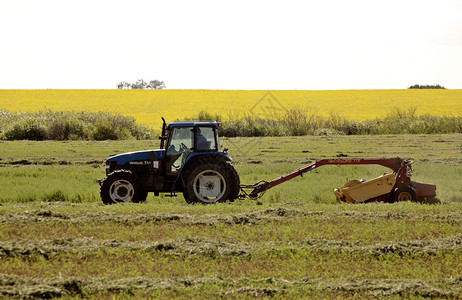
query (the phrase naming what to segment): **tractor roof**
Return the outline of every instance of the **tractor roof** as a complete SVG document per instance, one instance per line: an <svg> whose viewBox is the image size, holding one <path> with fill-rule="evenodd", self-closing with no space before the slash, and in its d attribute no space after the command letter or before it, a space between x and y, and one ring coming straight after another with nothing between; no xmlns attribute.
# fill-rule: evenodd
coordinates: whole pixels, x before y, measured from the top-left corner
<svg viewBox="0 0 462 300"><path fill-rule="evenodd" d="M220 123L219 123L215 121L176 121L168 124L168 128L179 127L185 127L204 126L215 126L213 127L219 126Z"/></svg>

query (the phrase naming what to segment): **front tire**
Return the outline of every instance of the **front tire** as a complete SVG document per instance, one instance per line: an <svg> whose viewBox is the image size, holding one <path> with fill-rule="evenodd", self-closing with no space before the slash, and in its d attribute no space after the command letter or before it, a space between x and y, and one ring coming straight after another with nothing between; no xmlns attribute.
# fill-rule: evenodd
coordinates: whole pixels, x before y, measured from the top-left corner
<svg viewBox="0 0 462 300"><path fill-rule="evenodd" d="M103 181L101 185L100 191L101 199L104 204L111 204L133 202L144 202L147 196L147 192L142 190L138 182L136 177L130 171L126 170L116 170L107 176Z"/></svg>
<svg viewBox="0 0 462 300"><path fill-rule="evenodd" d="M226 162L222 161L199 161L191 165L185 175L185 186L183 187L185 200L189 203L201 203L208 204L227 201L228 200L233 201L238 197L239 187L239 178L233 166Z"/></svg>

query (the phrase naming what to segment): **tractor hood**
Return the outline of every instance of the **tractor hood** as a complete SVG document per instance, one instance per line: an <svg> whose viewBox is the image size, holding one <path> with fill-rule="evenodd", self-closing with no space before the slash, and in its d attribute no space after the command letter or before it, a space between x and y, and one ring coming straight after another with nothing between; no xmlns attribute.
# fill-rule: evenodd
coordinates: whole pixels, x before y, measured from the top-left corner
<svg viewBox="0 0 462 300"><path fill-rule="evenodd" d="M122 154L121 154L110 157L106 160L107 163L114 162L116 162L118 166L119 165L124 165L130 162L137 161L155 160L159 160L163 158L165 151L166 150L145 150L141 151L130 152Z"/></svg>

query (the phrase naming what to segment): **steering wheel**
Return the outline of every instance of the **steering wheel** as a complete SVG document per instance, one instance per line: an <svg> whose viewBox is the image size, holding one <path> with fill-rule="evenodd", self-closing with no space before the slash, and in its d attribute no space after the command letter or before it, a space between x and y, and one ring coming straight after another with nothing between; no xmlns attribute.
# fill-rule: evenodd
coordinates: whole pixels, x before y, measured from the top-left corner
<svg viewBox="0 0 462 300"><path fill-rule="evenodd" d="M184 152L190 149L185 145L185 144L181 142L180 144L180 148L181 152Z"/></svg>

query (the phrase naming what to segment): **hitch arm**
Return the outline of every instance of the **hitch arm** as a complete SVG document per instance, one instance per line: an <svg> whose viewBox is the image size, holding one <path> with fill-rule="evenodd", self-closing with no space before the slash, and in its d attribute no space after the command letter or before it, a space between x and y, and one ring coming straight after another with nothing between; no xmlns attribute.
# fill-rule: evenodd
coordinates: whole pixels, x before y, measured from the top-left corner
<svg viewBox="0 0 462 300"><path fill-rule="evenodd" d="M253 185L241 185L241 190L244 191L244 195L254 199L262 196L260 194L271 188L294 178L300 176L317 168L326 165L364 165L375 164L384 166L396 172L402 167L402 164L406 164L409 162L398 157L396 158L384 158L372 159L346 158L324 159L313 162L287 174L281 176L271 181L260 181ZM246 193L244 189L250 189L250 188L254 189L250 193Z"/></svg>
<svg viewBox="0 0 462 300"><path fill-rule="evenodd" d="M253 190L247 195L251 198L258 198L260 194L273 187L298 176L303 176L303 174L312 170L317 167L316 162L315 162L301 168L277 178L269 182L265 181L260 181L255 184L251 186L247 186L247 188L253 188Z"/></svg>

